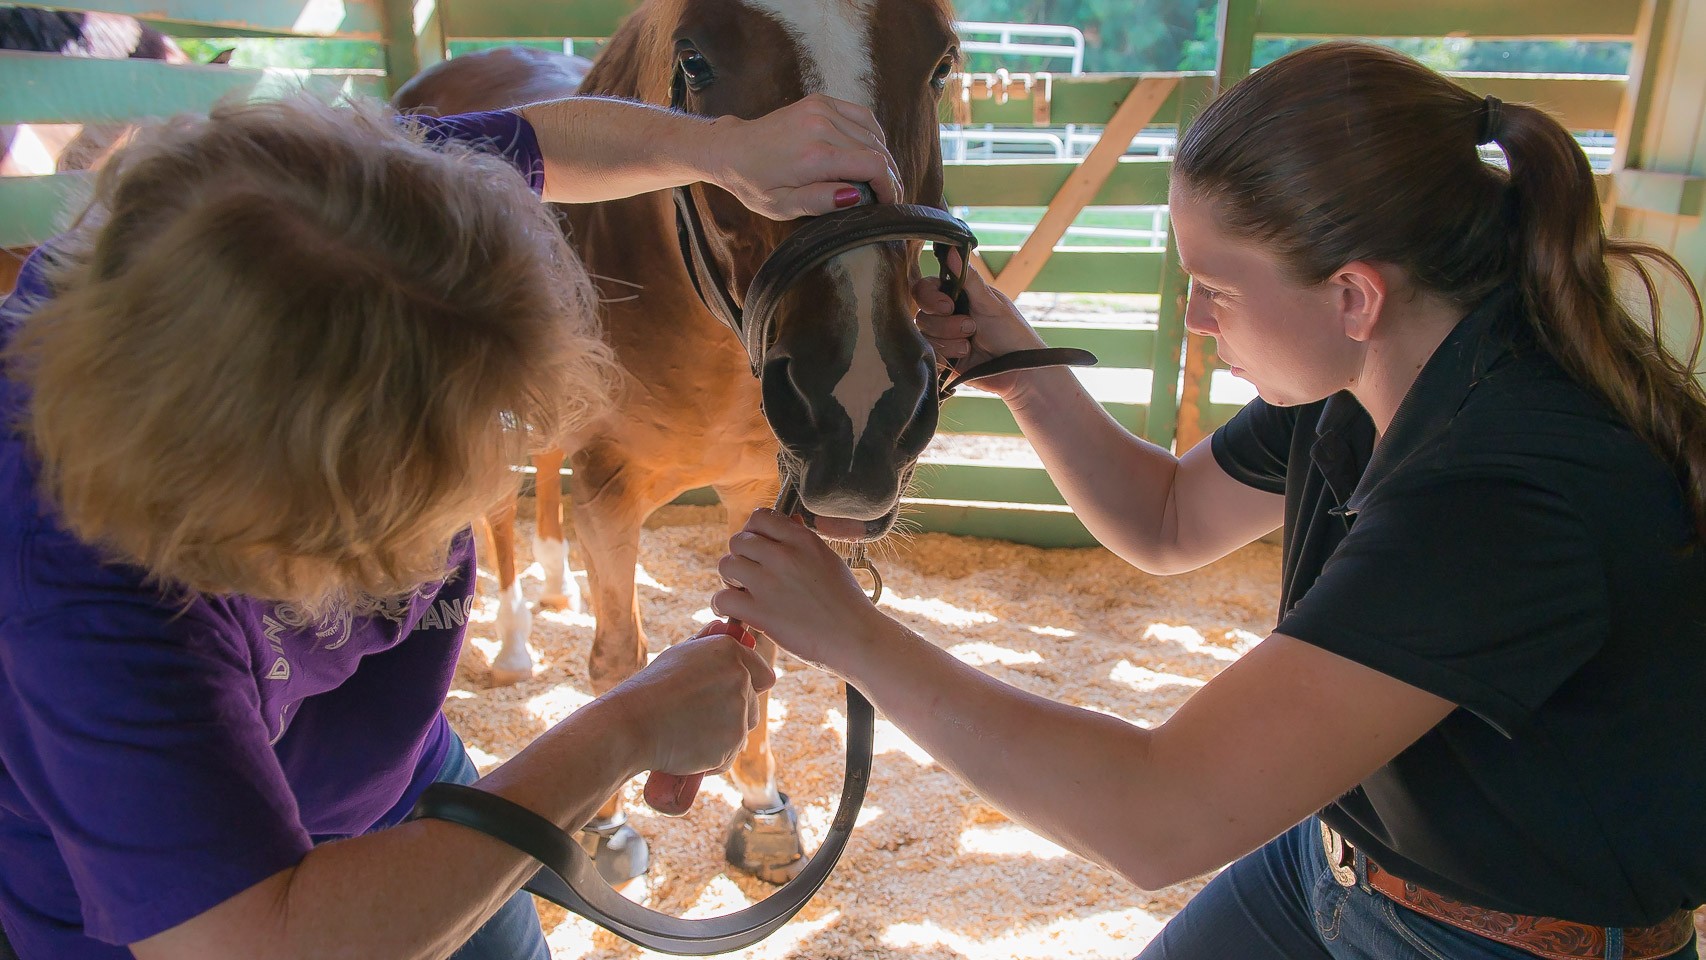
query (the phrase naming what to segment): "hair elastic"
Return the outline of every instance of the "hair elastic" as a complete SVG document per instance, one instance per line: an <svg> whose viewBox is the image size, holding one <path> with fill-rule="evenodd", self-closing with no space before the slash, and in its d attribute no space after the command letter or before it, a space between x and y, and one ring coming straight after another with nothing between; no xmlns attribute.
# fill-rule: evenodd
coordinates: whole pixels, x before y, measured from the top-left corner
<svg viewBox="0 0 1706 960"><path fill-rule="evenodd" d="M1501 135L1503 122L1502 109L1502 102L1493 96L1489 95L1484 98L1481 113L1481 124L1476 141L1477 145L1484 145L1495 141Z"/></svg>

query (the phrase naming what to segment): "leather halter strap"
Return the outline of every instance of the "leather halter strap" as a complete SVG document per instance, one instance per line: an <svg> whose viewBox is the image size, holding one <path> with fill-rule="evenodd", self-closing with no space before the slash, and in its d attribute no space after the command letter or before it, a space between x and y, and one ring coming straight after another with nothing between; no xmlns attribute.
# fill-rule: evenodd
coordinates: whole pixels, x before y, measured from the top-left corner
<svg viewBox="0 0 1706 960"><path fill-rule="evenodd" d="M575 840L550 821L506 799L477 788L440 782L427 787L410 816L447 820L487 834L534 858L543 866L523 888L647 949L676 955L703 956L733 951L758 943L786 923L813 897L833 868L852 832L868 783L873 744L874 710L868 701L849 685L847 691L847 759L840 805L821 845L795 878L763 900L731 914L692 921L663 914L626 899L602 880L593 861Z"/></svg>
<svg viewBox="0 0 1706 960"><path fill-rule="evenodd" d="M939 208L916 204L868 204L814 217L784 240L761 265L748 288L745 309L736 303L704 241L703 224L687 187L674 190L679 240L683 260L694 286L706 308L741 338L753 376L761 375L765 354L772 342L775 315L785 292L806 272L855 248L892 241L924 240L931 242L945 292L955 299L957 312L969 313L962 275L954 275L948 265L947 250L958 250L961 264L967 264L978 240L966 224ZM1088 366L1098 362L1091 352L1077 348L1040 348L1009 353L962 372L946 367L939 385L939 399L946 399L961 384L1006 372L1057 365Z"/></svg>

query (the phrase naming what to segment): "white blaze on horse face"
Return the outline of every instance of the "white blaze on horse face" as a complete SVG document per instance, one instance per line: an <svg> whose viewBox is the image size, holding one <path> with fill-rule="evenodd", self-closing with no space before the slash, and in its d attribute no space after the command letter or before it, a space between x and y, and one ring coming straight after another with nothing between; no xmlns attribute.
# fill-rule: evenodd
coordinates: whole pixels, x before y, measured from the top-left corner
<svg viewBox="0 0 1706 960"><path fill-rule="evenodd" d="M876 0L742 0L750 8L768 15L782 26L795 43L801 58L802 85L806 93L822 93L870 108L875 102L870 23ZM846 252L830 265L830 272L845 292L844 301L854 304L856 339L850 366L832 392L852 421L855 448L863 435L877 401L893 384L876 342L875 303L882 266L880 255L871 247Z"/></svg>
<svg viewBox="0 0 1706 960"><path fill-rule="evenodd" d="M894 384L876 341L876 297L884 264L876 248L862 247L844 253L831 262L830 269L848 293L854 308L855 341L849 367L831 392L852 421L855 451L878 401Z"/></svg>
<svg viewBox="0 0 1706 960"><path fill-rule="evenodd" d="M742 0L748 7L766 14L778 22L794 41L800 53L803 86L807 94L822 93L868 107L874 104L873 68L870 47L870 22L875 0Z"/></svg>

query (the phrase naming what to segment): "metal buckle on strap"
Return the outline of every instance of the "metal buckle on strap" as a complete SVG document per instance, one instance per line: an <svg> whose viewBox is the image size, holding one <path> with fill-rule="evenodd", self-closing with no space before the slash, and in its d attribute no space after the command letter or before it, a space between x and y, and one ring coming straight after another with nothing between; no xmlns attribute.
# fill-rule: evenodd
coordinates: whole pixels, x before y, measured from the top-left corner
<svg viewBox="0 0 1706 960"><path fill-rule="evenodd" d="M1324 852L1330 869L1336 882L1347 888L1355 886L1357 881L1354 849L1334 830L1323 821L1320 825Z"/></svg>

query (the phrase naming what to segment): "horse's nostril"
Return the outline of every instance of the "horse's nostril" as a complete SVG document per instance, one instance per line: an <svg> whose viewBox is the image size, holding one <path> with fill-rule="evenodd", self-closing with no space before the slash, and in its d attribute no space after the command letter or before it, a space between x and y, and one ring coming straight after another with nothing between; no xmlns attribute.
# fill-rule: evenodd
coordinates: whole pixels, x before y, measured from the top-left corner
<svg viewBox="0 0 1706 960"><path fill-rule="evenodd" d="M815 435L816 425L806 390L806 385L795 380L796 368L786 356L766 361L761 375L761 391L764 413L780 441L789 446L798 447L809 444Z"/></svg>

